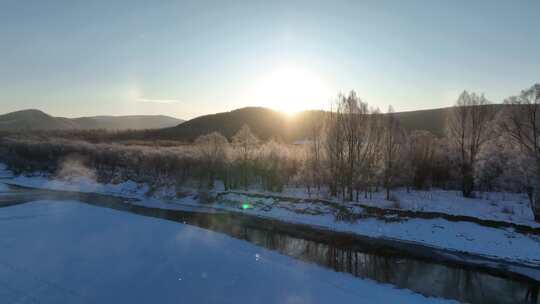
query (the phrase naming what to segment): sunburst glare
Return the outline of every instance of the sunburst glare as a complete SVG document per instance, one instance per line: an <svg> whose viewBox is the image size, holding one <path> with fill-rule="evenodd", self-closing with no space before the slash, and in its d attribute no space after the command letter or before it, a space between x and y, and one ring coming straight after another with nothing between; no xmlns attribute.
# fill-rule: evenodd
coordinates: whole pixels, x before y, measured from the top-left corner
<svg viewBox="0 0 540 304"><path fill-rule="evenodd" d="M256 100L259 105L272 108L289 114L308 109L319 109L323 103L327 101L331 94L327 84L318 75L307 70L295 67L282 67L274 70L261 78L252 89L249 99Z"/></svg>

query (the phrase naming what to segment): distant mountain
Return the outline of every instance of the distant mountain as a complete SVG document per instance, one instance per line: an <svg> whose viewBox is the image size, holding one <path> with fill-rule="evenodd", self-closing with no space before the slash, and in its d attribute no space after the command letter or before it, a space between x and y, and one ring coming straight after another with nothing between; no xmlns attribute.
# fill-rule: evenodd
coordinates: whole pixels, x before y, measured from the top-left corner
<svg viewBox="0 0 540 304"><path fill-rule="evenodd" d="M321 111L304 111L291 116L274 110L258 107L248 107L227 112L201 116L185 122L175 127L152 131L147 137L191 141L200 136L215 131L219 132L230 139L244 124L249 125L252 131L260 138L264 140L274 138L292 141L308 138L315 124L323 121L325 112ZM438 136L443 136L445 122L450 108L439 108L441 109L424 110L395 113L406 130L427 130Z"/></svg>
<svg viewBox="0 0 540 304"><path fill-rule="evenodd" d="M51 116L41 111L32 109L30 110L24 110L1 115L0 116L0 130L8 131L25 130L60 130L73 129L77 128L77 124L71 120L64 118L59 118Z"/></svg>
<svg viewBox="0 0 540 304"><path fill-rule="evenodd" d="M73 119L60 117L55 117L47 114L39 110L31 109L0 115L0 131L56 130L80 130L97 129L118 130L135 129L133 130L166 128L182 124L182 120L166 116L153 116L149 115L145 116L101 116L74 118Z"/></svg>
<svg viewBox="0 0 540 304"><path fill-rule="evenodd" d="M180 125L184 120L162 115L135 115L133 116L100 116L76 118L72 120L79 125L81 129L99 129L120 130L131 129L135 130L140 129L157 129Z"/></svg>

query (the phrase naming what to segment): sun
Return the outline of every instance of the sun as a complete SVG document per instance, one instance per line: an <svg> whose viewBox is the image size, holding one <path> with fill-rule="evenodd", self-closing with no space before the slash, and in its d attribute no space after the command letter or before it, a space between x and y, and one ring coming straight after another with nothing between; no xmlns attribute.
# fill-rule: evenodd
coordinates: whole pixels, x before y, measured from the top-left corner
<svg viewBox="0 0 540 304"><path fill-rule="evenodd" d="M304 69L293 67L282 67L271 71L268 75L264 76L257 82L252 91L252 95L253 101L260 105L290 114L309 109L319 109L329 99L327 87L322 79L315 74Z"/></svg>

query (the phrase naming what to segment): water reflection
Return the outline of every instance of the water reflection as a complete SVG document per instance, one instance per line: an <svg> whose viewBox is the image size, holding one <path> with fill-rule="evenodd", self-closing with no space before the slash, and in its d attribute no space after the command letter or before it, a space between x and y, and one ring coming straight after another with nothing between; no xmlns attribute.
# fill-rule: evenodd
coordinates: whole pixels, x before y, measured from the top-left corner
<svg viewBox="0 0 540 304"><path fill-rule="evenodd" d="M197 216L181 217L190 224L224 233L229 235L301 260L314 263L340 272L349 273L356 277L370 279L380 282L392 284L400 288L406 288L425 295L453 299L463 302L474 303L539 303L539 284L532 282L527 282L498 276L478 271L429 262L423 260L404 257L389 253L373 254L366 247L364 252L358 248L347 248L296 237L270 229L261 229L249 223L221 215L217 215L210 219L205 216Z"/></svg>
<svg viewBox="0 0 540 304"><path fill-rule="evenodd" d="M255 229L245 229L244 239L259 245L302 260L316 263L340 272L345 272L361 278L369 278L380 282L389 283L401 288L407 288L426 295L448 298L471 303L538 303L538 285L535 286L472 271L398 257L371 254L337 247Z"/></svg>

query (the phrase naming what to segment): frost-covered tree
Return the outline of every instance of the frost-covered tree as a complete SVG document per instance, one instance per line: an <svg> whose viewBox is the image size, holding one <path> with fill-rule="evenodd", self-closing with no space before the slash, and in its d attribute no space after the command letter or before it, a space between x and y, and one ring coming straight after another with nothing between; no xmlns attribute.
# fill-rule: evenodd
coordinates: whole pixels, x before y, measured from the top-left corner
<svg viewBox="0 0 540 304"><path fill-rule="evenodd" d="M509 97L505 102L506 105L500 125L502 130L509 136L510 140L518 146L523 158L528 159L532 161L529 165L534 168L534 181L530 184L533 188L534 196L531 203L536 219L540 221L540 84L535 84L530 88L521 92L519 96Z"/></svg>
<svg viewBox="0 0 540 304"><path fill-rule="evenodd" d="M217 132L212 132L212 133L198 137L194 143L199 153L199 155L203 162L204 166L203 174L207 176L209 187L213 187L217 174L222 167L226 159L226 151L228 144L228 140L224 136Z"/></svg>
<svg viewBox="0 0 540 304"><path fill-rule="evenodd" d="M390 191L394 185L396 179L399 173L400 159L400 155L403 145L405 137L404 131L401 126L395 114L392 106L390 106L387 113L384 118L383 123L382 155L383 175L383 184L386 191L386 199L390 201Z"/></svg>
<svg viewBox="0 0 540 304"><path fill-rule="evenodd" d="M383 123L384 123L383 116L378 108L372 108L370 111L368 126L366 133L367 137L362 147L361 152L360 174L356 176L358 179L356 183L357 196L356 200L358 201L359 192L363 187L366 199L368 194L372 193L378 184L380 174L381 176L380 164L382 157L381 148L384 130Z"/></svg>
<svg viewBox="0 0 540 304"><path fill-rule="evenodd" d="M344 112L341 121L341 131L344 136L345 145L344 158L344 164L342 173L344 176L344 196L347 195L349 200L353 200L354 185L363 164L363 148L369 139L368 132L368 105L359 98L353 90L348 96L342 96L341 101Z"/></svg>
<svg viewBox="0 0 540 304"><path fill-rule="evenodd" d="M307 144L307 150L304 150L305 155L301 171L301 178L305 183L308 189L308 194L311 194L311 188L316 188L319 193L325 177L325 169L323 165L324 161L323 132L323 121L313 121L309 133L309 141Z"/></svg>
<svg viewBox="0 0 540 304"><path fill-rule="evenodd" d="M260 147L258 154L259 160L259 173L261 177L262 186L266 190L277 192L281 192L287 181L287 169L285 165L290 157L289 152L285 145L279 143L274 140L270 140Z"/></svg>
<svg viewBox="0 0 540 304"><path fill-rule="evenodd" d="M406 177L406 184L411 186L418 190L423 189L428 189L432 183L434 164L438 146L437 143L437 139L430 131L413 131L406 137L406 145L404 148L404 157L406 158L404 162L404 174Z"/></svg>
<svg viewBox="0 0 540 304"><path fill-rule="evenodd" d="M358 192L359 181L363 171L366 167L366 162L372 150L372 145L373 141L370 135L370 118L368 105L359 98L353 90L347 95L339 95L337 101L333 106L332 110L327 115L325 123L325 141L324 145L327 158L327 162L329 170L329 187L332 195L337 195L339 192L344 199L353 200L355 189Z"/></svg>
<svg viewBox="0 0 540 304"><path fill-rule="evenodd" d="M475 166L479 152L486 143L493 138L494 130L492 124L495 114L494 108L490 106L490 102L482 95L471 93L464 91L459 97L455 105L451 110L447 120L446 129L450 146L457 157L459 167L461 182L461 187L464 198L473 196L475 175Z"/></svg>
<svg viewBox="0 0 540 304"><path fill-rule="evenodd" d="M326 156L328 172L328 176L327 183L332 196L337 196L341 184L342 178L341 172L344 165L344 137L341 131L341 121L343 116L341 103L337 102L326 115L324 134L324 147L326 152Z"/></svg>
<svg viewBox="0 0 540 304"><path fill-rule="evenodd" d="M249 163L253 160L253 154L258 143L259 143L259 139L252 133L248 125L243 125L237 133L233 136L232 141L233 145L235 149L239 155L240 164L241 168L241 177L243 185L246 191L249 183L248 172Z"/></svg>
<svg viewBox="0 0 540 304"><path fill-rule="evenodd" d="M507 143L507 138L501 137L487 143L484 148L480 152L475 166L476 178L476 182L480 190L485 191L496 191L515 190L508 186L510 185L504 183L505 175L508 171L507 165L511 156L513 155L512 151L506 149Z"/></svg>

